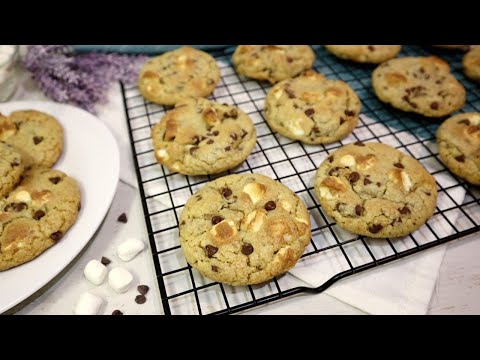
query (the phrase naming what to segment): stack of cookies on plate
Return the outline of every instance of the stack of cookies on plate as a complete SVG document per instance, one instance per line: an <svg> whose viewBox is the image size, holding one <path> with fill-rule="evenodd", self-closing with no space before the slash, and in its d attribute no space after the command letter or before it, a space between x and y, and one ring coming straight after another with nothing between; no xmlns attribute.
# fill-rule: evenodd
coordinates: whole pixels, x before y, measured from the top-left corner
<svg viewBox="0 0 480 360"><path fill-rule="evenodd" d="M32 260L53 245L59 242L76 220L80 206L80 190L76 181L62 172L51 168L63 152L63 129L55 118L47 114L32 110L13 112L7 116L0 114L0 272Z"/></svg>
<svg viewBox="0 0 480 360"><path fill-rule="evenodd" d="M243 285L261 283L286 272L296 264L310 240L310 217L304 203L287 187L263 175L249 173L222 177L208 183L188 200L181 215L179 227L181 245L188 262L206 276L217 281L234 285ZM220 80L220 73L214 59L205 52L186 47L153 58L144 66L139 79L139 88L145 98L158 104L174 106L151 130L157 161L171 171L187 175L207 175L220 173L238 166L249 156L256 144L256 129L248 115L236 107L207 100ZM315 191L321 207L345 229L356 234L377 238L406 236L421 227L435 212L437 201L436 179L415 159L387 145L358 142L338 148L320 166L315 177ZM316 55L308 45L239 45L231 58L236 71L244 76L273 84L265 99L265 119L271 129L286 137L311 145L329 144L343 139L352 133L359 121L361 102L354 90L345 81L328 79L323 75L312 70ZM372 73L373 89L380 100L404 111L417 113L429 117L443 117L462 108L466 97L465 88L452 75L448 64L436 57L413 57L395 58L401 51L401 45L326 45L327 50L343 60L380 65ZM480 184L480 114L460 114L446 121L438 131L441 158L452 171L473 184ZM473 79L477 78L479 53L468 53L464 61L465 73Z"/></svg>

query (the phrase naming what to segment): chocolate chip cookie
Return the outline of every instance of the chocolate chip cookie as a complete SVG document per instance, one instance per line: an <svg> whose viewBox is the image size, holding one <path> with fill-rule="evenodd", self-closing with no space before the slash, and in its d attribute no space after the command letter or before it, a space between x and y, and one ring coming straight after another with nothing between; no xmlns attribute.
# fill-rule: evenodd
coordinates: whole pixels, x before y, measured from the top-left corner
<svg viewBox="0 0 480 360"><path fill-rule="evenodd" d="M17 152L21 154L24 165L26 169L33 167L52 167L56 162L60 156L63 150L63 128L53 116L39 111L29 110L12 112L9 116L4 116L0 114L0 140L13 146Z"/></svg>
<svg viewBox="0 0 480 360"><path fill-rule="evenodd" d="M267 95L265 105L266 120L272 129L289 138L309 144L325 144L334 142L348 136L357 125L361 104L357 95L345 82L337 80L327 80L324 76L310 70L300 76L280 82L271 89Z"/></svg>
<svg viewBox="0 0 480 360"><path fill-rule="evenodd" d="M401 45L325 45L325 48L334 55L340 58L361 63L368 63L377 64L396 57L401 50Z"/></svg>
<svg viewBox="0 0 480 360"><path fill-rule="evenodd" d="M372 84L375 92L381 101L388 103L398 109L409 112L414 112L429 117L442 117L458 110L463 107L466 99L466 93L462 84L451 74L449 64L437 57L408 57L393 59L383 63L373 71Z"/></svg>
<svg viewBox="0 0 480 360"><path fill-rule="evenodd" d="M294 266L303 253L310 240L310 219L307 209L300 199L287 187L263 175L255 174L243 174L223 177L208 183L188 200L180 218L180 240L182 249L188 262L201 273L212 280L232 285L245 285L262 283L286 272Z"/></svg>
<svg viewBox="0 0 480 360"><path fill-rule="evenodd" d="M451 171L460 177L475 185L480 185L480 113L463 113L452 117L446 120L439 128L436 135L439 148L439 153L442 161Z"/></svg>
<svg viewBox="0 0 480 360"><path fill-rule="evenodd" d="M189 97L206 97L212 93L220 79L220 73L214 58L205 52L189 47L184 47L176 50L167 52L146 62L142 68L139 77L139 89L142 95L148 100L155 103L166 105L173 105L182 100Z"/></svg>
<svg viewBox="0 0 480 360"><path fill-rule="evenodd" d="M159 163L164 165L173 172L189 175L203 175L219 173L237 166L247 158L256 144L256 130L250 118L241 110L232 106L219 104L202 98L190 99L178 104L173 110L168 112L152 130L152 136L155 149L155 156Z"/></svg>
<svg viewBox="0 0 480 360"><path fill-rule="evenodd" d="M435 180L417 160L387 145L379 143L366 143L358 142L344 146L329 156L321 165L317 172L315 180L315 191L323 210L336 221L339 226L355 234L364 235L374 238L397 237L408 235L423 225L434 213L437 202L437 193Z"/></svg>
<svg viewBox="0 0 480 360"><path fill-rule="evenodd" d="M232 60L237 72L251 78L258 80L267 80L273 84L286 79L291 78L312 67L315 60L315 55L312 49L307 45L239 45L236 49L233 55Z"/></svg>
<svg viewBox="0 0 480 360"><path fill-rule="evenodd" d="M475 47L465 55L462 62L464 74L475 81L480 82L480 46Z"/></svg>
<svg viewBox="0 0 480 360"><path fill-rule="evenodd" d="M1 198L9 193L19 181L24 170L23 162L19 153L14 150L14 148L7 144L0 142L0 198Z"/></svg>
<svg viewBox="0 0 480 360"><path fill-rule="evenodd" d="M80 206L80 190L76 181L60 171L42 168L36 168L26 173L22 182L7 198L0 200L0 270L5 270L20 265L33 259L50 247L58 242L75 222Z"/></svg>

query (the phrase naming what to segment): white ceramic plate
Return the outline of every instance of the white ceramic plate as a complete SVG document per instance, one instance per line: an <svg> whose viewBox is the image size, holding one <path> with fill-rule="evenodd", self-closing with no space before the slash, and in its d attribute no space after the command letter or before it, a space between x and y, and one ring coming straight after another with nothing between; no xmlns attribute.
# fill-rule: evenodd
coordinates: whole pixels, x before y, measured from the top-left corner
<svg viewBox="0 0 480 360"><path fill-rule="evenodd" d="M31 262L0 273L0 314L14 306L38 290L52 279L68 265L90 240L106 215L114 196L118 182L120 161L117 143L108 129L98 118L83 110L72 106L50 102L32 101L17 101L19 102L0 103L0 112L7 115L16 110L32 109L49 113L58 119L64 129L64 150L62 156L54 167L67 173L79 182L82 196L81 201L82 207L76 222L59 243L53 246Z"/></svg>

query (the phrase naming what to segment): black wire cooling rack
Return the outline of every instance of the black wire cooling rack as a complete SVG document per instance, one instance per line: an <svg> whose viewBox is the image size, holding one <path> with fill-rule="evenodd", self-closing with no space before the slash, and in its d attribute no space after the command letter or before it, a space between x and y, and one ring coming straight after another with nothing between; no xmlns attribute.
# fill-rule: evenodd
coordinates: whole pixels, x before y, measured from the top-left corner
<svg viewBox="0 0 480 360"><path fill-rule="evenodd" d="M371 73L374 67L341 60L328 53L320 46L313 46L317 56L314 68L328 78L346 81L358 94L362 102L362 113L359 125L349 137L339 142L325 146L310 146L282 137L270 129L263 118L264 98L271 85L244 78L236 74L230 62L233 48L210 53L216 58L223 78L211 97L221 103L235 104L249 115L257 127L257 145L247 160L236 169L214 176L185 176L171 172L156 162L150 135L150 128L162 118L167 108L150 103L143 99L136 87L122 87L131 143L148 233L163 306L164 314L226 314L233 313L303 292L321 292L338 280L470 234L480 231L480 189L472 187L449 172L440 161L435 143L435 131L441 122L398 111L378 101L371 87ZM245 287L233 287L213 282L205 278L187 264L180 248L178 236L178 218L187 199L207 182L224 175L245 172L262 173L275 179L292 189L306 204L311 214L312 230L311 243L297 266L305 262L318 266L317 288L289 273L265 284ZM417 158L436 178L439 199L435 215L419 230L405 238L378 240L350 234L337 227L333 220L324 214L314 194L313 181L316 170L329 153L346 144L357 140L384 142ZM433 54L440 56L449 62L455 75L465 86L468 96L463 112L480 111L480 86L466 79L461 70L462 53L417 46L404 46L400 56L423 56Z"/></svg>

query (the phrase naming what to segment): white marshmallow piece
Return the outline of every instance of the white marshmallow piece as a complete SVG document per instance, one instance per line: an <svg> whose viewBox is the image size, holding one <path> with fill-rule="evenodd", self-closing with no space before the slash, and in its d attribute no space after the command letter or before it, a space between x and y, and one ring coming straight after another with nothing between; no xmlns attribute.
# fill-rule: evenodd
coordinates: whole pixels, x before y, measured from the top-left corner
<svg viewBox="0 0 480 360"><path fill-rule="evenodd" d="M108 277L108 281L110 286L115 292L119 293L123 293L127 291L129 287L133 280L133 277L130 272L123 268L117 267L110 271Z"/></svg>
<svg viewBox="0 0 480 360"><path fill-rule="evenodd" d="M117 247L117 254L120 259L125 262L129 262L130 261L145 248L145 243L140 240L134 238L130 238Z"/></svg>
<svg viewBox="0 0 480 360"><path fill-rule="evenodd" d="M108 273L108 271L105 265L103 265L100 261L96 260L91 260L86 266L84 269L84 274L87 280L91 282L94 285L98 285L102 284Z"/></svg>
<svg viewBox="0 0 480 360"><path fill-rule="evenodd" d="M88 292L81 295L73 311L74 315L97 315L99 310L103 303L103 299L99 297Z"/></svg>

